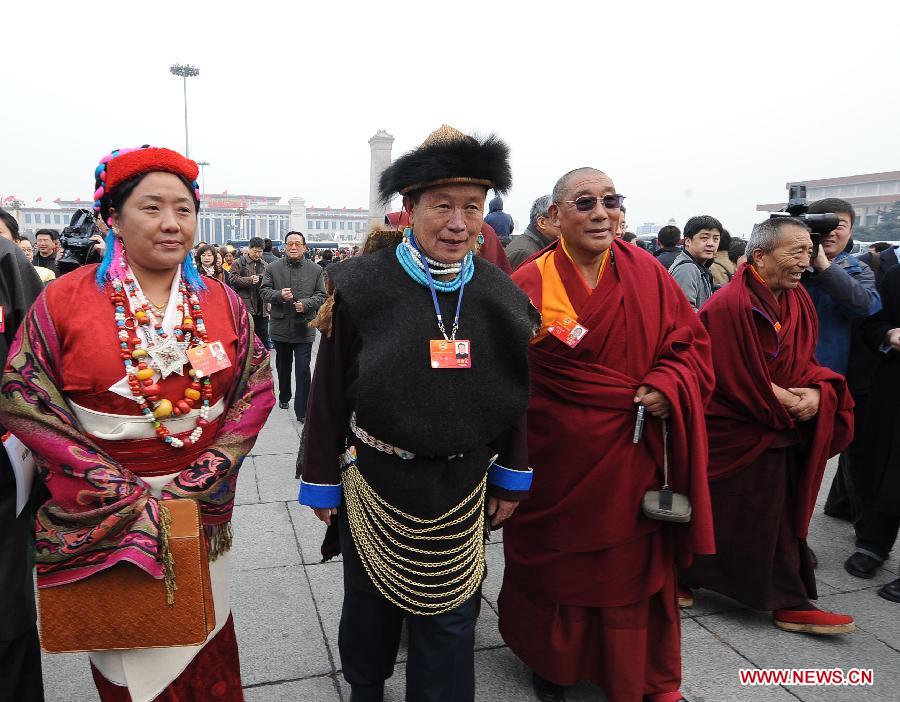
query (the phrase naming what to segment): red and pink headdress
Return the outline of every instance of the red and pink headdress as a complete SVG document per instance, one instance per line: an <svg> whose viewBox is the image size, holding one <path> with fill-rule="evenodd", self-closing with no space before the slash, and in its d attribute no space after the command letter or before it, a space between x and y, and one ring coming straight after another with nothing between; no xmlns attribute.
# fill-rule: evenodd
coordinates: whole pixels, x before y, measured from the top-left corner
<svg viewBox="0 0 900 702"><path fill-rule="evenodd" d="M141 147L118 149L103 157L95 170L94 211L99 213L103 206L103 198L110 193L120 184L139 174L160 171L167 172L182 176L193 185L195 199L199 205L200 195L197 179L200 170L197 163L170 149L146 146Z"/></svg>

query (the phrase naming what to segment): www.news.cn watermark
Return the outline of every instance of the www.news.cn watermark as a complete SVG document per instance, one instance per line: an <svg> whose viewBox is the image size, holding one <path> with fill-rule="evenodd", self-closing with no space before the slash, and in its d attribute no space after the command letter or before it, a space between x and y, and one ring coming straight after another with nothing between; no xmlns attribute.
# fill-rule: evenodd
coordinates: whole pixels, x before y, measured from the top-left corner
<svg viewBox="0 0 900 702"><path fill-rule="evenodd" d="M786 669L740 669L738 674L742 686L776 686L780 685L801 686L874 686L874 680L873 669L850 668L846 670L838 668L790 668Z"/></svg>

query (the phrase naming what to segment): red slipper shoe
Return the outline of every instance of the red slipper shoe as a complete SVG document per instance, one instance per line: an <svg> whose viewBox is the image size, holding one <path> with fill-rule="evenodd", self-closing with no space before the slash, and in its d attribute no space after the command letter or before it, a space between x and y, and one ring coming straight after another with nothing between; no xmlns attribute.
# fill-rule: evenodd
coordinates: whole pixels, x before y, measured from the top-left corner
<svg viewBox="0 0 900 702"><path fill-rule="evenodd" d="M775 624L781 629L786 631L826 635L832 635L849 633L855 629L854 620L852 616L814 609L810 610L783 609L773 612Z"/></svg>
<svg viewBox="0 0 900 702"><path fill-rule="evenodd" d="M680 691L650 694L644 696L644 702L687 702L687 701Z"/></svg>

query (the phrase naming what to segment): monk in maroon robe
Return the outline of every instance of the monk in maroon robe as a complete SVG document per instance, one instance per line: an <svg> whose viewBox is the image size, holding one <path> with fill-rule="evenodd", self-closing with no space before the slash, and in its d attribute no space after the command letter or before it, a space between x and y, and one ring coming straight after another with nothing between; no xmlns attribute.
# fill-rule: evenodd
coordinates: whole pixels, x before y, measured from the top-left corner
<svg viewBox="0 0 900 702"><path fill-rule="evenodd" d="M716 388L706 414L710 447L709 475L716 531L716 555L698 558L686 577L690 584L715 590L758 610L773 611L776 625L785 630L824 634L845 633L853 629L853 617L817 610L809 601L817 597L815 579L806 540L809 524L828 458L845 449L852 437L853 406L844 377L819 364L814 356L818 333L815 307L799 280L810 259L812 244L807 227L797 219L768 220L755 228L747 248L748 262L737 271L731 283L712 297L699 313L712 341Z"/></svg>
<svg viewBox="0 0 900 702"><path fill-rule="evenodd" d="M579 169L562 177L554 190L550 215L562 238L524 263L512 276L542 313L542 327L531 346L532 395L528 413L529 462L534 472L533 490L504 528L506 567L499 605L501 633L510 647L534 672L534 688L540 700L562 700L563 687L585 679L600 685L610 702L673 702L681 699L680 619L676 599L676 561L686 567L694 553L712 553L713 538L706 469L707 445L703 410L713 384L708 336L677 284L648 253L614 238L622 204L609 177L593 169ZM640 509L645 492L661 488L663 459L662 419L669 424L668 460L670 488L691 498L693 513L691 523L675 524L647 518ZM647 412L642 438L634 442L637 409L642 404Z"/></svg>

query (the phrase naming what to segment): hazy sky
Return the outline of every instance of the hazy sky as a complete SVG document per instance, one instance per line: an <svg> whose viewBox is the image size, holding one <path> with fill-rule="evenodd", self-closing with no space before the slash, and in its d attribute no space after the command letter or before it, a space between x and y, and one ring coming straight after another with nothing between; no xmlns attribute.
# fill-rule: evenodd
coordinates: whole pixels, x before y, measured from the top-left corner
<svg viewBox="0 0 900 702"><path fill-rule="evenodd" d="M3 8L0 195L15 194L24 200L91 197L95 163L112 148L147 143L184 150L182 82L167 71L172 62L192 63L201 73L188 84L191 157L208 161L206 191L306 197L307 204L356 207L368 205L369 137L382 127L395 136L394 157L415 146L443 122L480 134L497 132L511 147L514 185L505 207L524 227L532 199L549 191L559 174L587 164L608 172L627 201L629 225L712 213L734 234L744 234L758 218L756 203L782 201L786 181L900 169L900 92L898 88L900 2L606 2L490 3L453 0L449 2L158 2L12 2Z"/></svg>

